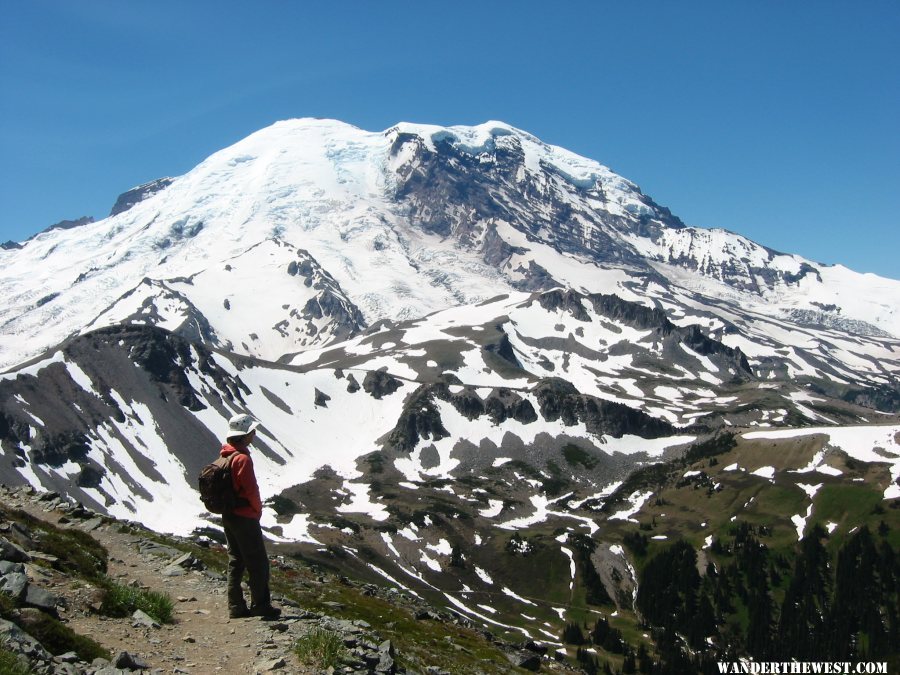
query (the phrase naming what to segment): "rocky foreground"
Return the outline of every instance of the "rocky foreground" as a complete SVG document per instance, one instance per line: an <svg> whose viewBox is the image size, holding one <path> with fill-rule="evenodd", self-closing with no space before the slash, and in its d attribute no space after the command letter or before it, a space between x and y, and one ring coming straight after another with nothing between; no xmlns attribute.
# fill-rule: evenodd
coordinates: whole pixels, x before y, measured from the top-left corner
<svg viewBox="0 0 900 675"><path fill-rule="evenodd" d="M0 672L78 675L109 675L134 672L169 673L418 673L436 675L447 673L505 673L525 670L566 671L568 667L547 657L546 650L537 644L511 645L475 629L464 620L392 589L357 583L290 558L273 558L273 588L284 611L280 620L228 619L224 591L224 554L216 543L164 538L133 523L124 523L101 516L53 493L38 493L30 487L0 490L0 656ZM143 610L110 606L111 588L132 590L134 595L157 594L171 601L171 614L164 620ZM310 640L327 637L327 644Z"/></svg>

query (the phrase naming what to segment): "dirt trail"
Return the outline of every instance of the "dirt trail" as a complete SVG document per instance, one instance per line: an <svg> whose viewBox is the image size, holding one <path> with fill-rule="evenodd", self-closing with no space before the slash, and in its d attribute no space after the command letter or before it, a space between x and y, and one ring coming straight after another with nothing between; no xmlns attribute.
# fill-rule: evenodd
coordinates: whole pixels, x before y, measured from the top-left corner
<svg viewBox="0 0 900 675"><path fill-rule="evenodd" d="M164 576L163 571L181 552L163 547L139 535L120 532L118 525L102 525L90 532L109 552L108 575L119 583L168 594L175 602L174 623L155 627L135 625L131 619L110 619L85 611L91 602L91 590L61 575L41 576L39 582L54 592L67 598L69 607L60 614L77 633L91 636L114 654L124 650L146 661L152 672L193 674L222 673L239 675L247 673L314 673L300 664L291 647L297 636L291 629L297 621L290 615L303 613L286 606L280 621L264 621L258 618L229 619L225 594L225 581L212 578L202 571L184 570L180 576ZM62 515L54 511L42 511L38 505L25 500L15 505L56 525Z"/></svg>

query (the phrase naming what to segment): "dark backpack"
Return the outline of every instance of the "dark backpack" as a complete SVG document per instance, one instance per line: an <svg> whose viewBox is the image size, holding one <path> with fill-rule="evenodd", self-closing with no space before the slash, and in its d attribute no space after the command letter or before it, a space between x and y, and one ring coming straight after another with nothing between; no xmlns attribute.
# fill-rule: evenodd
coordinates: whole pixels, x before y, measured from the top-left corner
<svg viewBox="0 0 900 675"><path fill-rule="evenodd" d="M198 487L201 499L205 507L210 513L221 514L230 514L238 504L238 499L234 490L231 474L231 463L234 453L226 457L220 457L213 462L205 466L200 472L198 482Z"/></svg>

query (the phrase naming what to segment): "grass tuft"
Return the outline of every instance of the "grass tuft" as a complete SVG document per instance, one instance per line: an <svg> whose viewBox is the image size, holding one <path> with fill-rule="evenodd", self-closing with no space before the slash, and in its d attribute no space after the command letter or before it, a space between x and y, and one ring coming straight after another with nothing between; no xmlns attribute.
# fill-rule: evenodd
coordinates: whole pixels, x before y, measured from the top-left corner
<svg viewBox="0 0 900 675"><path fill-rule="evenodd" d="M299 638L295 644L294 650L300 659L302 663L322 669L338 666L347 653L341 637L335 632L320 628L314 628L305 635Z"/></svg>
<svg viewBox="0 0 900 675"><path fill-rule="evenodd" d="M0 672L4 675L31 675L33 672L23 657L20 657L14 653L9 651L4 648L0 648Z"/></svg>
<svg viewBox="0 0 900 675"><path fill-rule="evenodd" d="M137 610L141 610L160 623L172 623L174 603L169 595L165 594L126 586L111 582L104 586L105 594L100 610L101 614L113 617L126 617L131 615Z"/></svg>

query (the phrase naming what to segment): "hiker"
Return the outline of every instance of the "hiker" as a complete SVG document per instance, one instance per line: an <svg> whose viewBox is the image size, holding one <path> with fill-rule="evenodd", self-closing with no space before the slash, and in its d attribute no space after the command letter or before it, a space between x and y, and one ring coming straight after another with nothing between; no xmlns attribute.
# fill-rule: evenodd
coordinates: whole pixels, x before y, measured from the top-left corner
<svg viewBox="0 0 900 675"><path fill-rule="evenodd" d="M219 452L222 457L231 457L230 468L237 504L233 511L223 514L222 518L229 556L227 586L227 595L230 618L257 616L269 619L279 618L281 610L271 605L269 582L269 563L260 525L262 505L249 447L253 440L259 423L249 415L243 414L232 417L229 421L227 440ZM241 584L245 568L248 573L251 602L248 608L243 595Z"/></svg>

